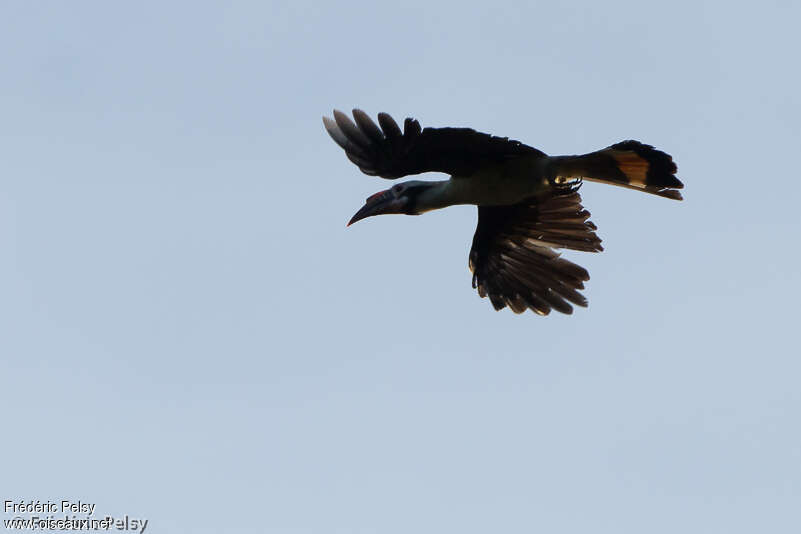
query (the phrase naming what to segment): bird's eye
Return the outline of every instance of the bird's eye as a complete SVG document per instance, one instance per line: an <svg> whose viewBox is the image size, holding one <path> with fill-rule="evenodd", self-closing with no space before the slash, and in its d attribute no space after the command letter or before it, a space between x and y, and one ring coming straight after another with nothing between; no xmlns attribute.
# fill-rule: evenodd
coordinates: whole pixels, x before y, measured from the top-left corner
<svg viewBox="0 0 801 534"><path fill-rule="evenodd" d="M392 187L392 192L396 195L398 195L402 193L403 189L404 188L400 185L396 185Z"/></svg>

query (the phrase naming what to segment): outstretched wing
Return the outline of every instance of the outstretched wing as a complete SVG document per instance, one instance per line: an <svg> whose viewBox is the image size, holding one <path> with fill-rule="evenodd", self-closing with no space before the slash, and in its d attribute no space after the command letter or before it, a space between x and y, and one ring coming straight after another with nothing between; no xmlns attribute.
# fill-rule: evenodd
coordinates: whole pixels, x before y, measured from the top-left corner
<svg viewBox="0 0 801 534"><path fill-rule="evenodd" d="M529 309L540 315L547 315L552 309L569 315L573 310L571 304L587 307L587 299L577 291L584 288L583 282L589 280L589 274L585 269L559 256L553 249L564 248L592 252L602 251L601 241L595 233L596 226L587 220L590 215L580 204L581 198L574 188L553 191L548 197L512 206L478 206L478 222L469 258L470 269L473 273L472 284L481 297L489 297L496 311L508 306L517 314Z"/></svg>
<svg viewBox="0 0 801 534"><path fill-rule="evenodd" d="M408 175L429 172L442 172L458 176L469 176L484 166L500 162L511 157L535 153L545 155L538 150L519 142L478 132L469 128L426 128L422 130L418 121L411 118L405 119L403 132L389 114L378 113L379 128L364 111L353 109L355 123L344 113L334 110L334 119L323 117L325 127L336 143L345 150L346 156L366 174L392 179Z"/></svg>

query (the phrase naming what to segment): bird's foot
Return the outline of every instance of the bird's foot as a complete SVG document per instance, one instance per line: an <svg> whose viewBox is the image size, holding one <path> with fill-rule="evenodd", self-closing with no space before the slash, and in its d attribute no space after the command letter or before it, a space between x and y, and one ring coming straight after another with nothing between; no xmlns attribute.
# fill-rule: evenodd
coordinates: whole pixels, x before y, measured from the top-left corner
<svg viewBox="0 0 801 534"><path fill-rule="evenodd" d="M578 190L582 183L582 177L555 176L549 179L550 185L557 189L569 191L574 191Z"/></svg>

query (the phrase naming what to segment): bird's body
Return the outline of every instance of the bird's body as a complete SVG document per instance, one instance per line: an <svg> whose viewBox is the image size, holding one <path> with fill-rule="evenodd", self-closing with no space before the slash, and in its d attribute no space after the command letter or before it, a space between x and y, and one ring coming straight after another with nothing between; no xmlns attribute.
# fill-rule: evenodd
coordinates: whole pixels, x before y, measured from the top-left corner
<svg viewBox="0 0 801 534"><path fill-rule="evenodd" d="M546 170L547 156L534 154L522 156L507 160L496 166L491 166L480 169L468 176L455 176L448 181L450 193L462 204L487 205L507 205L516 204L527 198L537 195L547 189L549 184L545 176Z"/></svg>
<svg viewBox="0 0 801 534"><path fill-rule="evenodd" d="M624 141L593 153L576 156L549 156L538 150L518 142L477 132L468 128L421 128L415 119L405 119L403 133L389 114L378 114L380 128L361 110L353 110L355 123L339 111L334 111L334 120L324 117L324 123L330 135L345 151L349 159L365 173L391 179L426 172L444 172L451 175L449 180L430 182L415 180L405 182L371 196L349 224L370 216L389 213L419 214L453 205L470 204L478 206L479 218L469 257L474 286L481 296L488 296L497 310L507 306L517 313L530 309L543 316L553 310L572 314L572 304L587 306L586 300L578 291L589 277L586 270L560 257L553 249L566 248L591 252L602 251L601 243L577 192L583 179L634 189L681 201L679 190L684 185L675 177L676 167L669 155L636 141Z"/></svg>
<svg viewBox="0 0 801 534"><path fill-rule="evenodd" d="M421 193L424 207L436 209L453 205L513 205L539 194L548 189L548 182L545 178L543 164L547 161L539 157L525 156L510 160L496 167L483 168L467 176L454 176L449 180L429 182L431 188Z"/></svg>

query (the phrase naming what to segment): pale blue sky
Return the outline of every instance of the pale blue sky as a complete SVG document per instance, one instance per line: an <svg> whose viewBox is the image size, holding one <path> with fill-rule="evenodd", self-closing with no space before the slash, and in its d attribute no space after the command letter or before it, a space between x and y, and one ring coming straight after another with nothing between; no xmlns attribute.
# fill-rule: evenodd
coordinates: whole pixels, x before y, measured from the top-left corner
<svg viewBox="0 0 801 534"><path fill-rule="evenodd" d="M414 1L394 3L5 2L0 10L0 258L0 330L4 419L2 499L79 499L97 504L98 513L149 518L148 532L389 533L798 533L801 529L801 359L798 348L801 108L799 101L799 2L664 2L488 3ZM457 207L419 217L379 217L344 228L365 197L389 183L360 174L324 132L320 115L353 107L418 118L424 126L468 126L521 140L552 154L588 152L631 137L672 153L686 187L683 203L589 183L581 191L607 249L601 255L567 253L590 270L589 306L570 317L496 312L470 288L467 256L475 224L475 208Z"/></svg>

